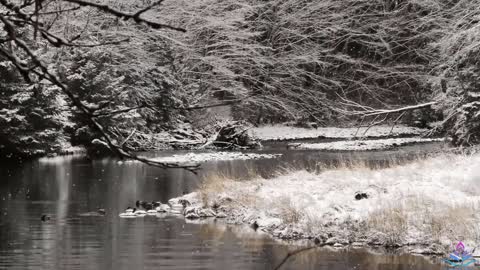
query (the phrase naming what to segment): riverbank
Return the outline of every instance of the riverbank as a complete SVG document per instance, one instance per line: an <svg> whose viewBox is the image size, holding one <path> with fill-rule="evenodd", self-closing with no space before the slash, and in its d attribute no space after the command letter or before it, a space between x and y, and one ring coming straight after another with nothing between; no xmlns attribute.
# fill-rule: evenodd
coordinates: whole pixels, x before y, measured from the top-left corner
<svg viewBox="0 0 480 270"><path fill-rule="evenodd" d="M286 141L290 143L289 147L293 148L319 150L378 150L396 147L401 145L426 142L431 142L431 139L420 137L430 130L404 126L373 126L369 128L357 128L353 127L347 128L330 127L312 128L302 128L280 125L257 127L250 127L246 122L224 122L217 131L197 130L190 124L182 123L174 130L161 132L154 134L146 134L134 131L125 143L126 148L136 152L171 150L198 150L202 151L207 149L214 150L244 150L261 148L261 142ZM19 152L12 149L16 147L3 147L11 150L5 151L4 156L12 160L17 158L28 159L46 156L52 156L74 154L87 154L93 156L102 156L111 154L109 150L103 143L91 143L86 146L72 146L68 138L64 137L55 146L47 147L41 151L33 149L34 147L24 146L26 150ZM335 140L340 142L323 142L317 145L299 144L305 140L317 140L324 139Z"/></svg>
<svg viewBox="0 0 480 270"><path fill-rule="evenodd" d="M189 218L200 218L213 213L219 217L225 217L227 222L238 224L248 224L277 238L284 239L309 239L318 244L327 244L335 246L372 246L401 247L410 252L428 254L441 254L450 249L454 242L461 240L471 247L478 245L480 229L477 225L480 220L479 212L480 200L480 169L472 164L480 164L480 154L464 155L445 154L440 156L383 169L375 170L360 164L326 169L316 173L304 171L292 171L270 179L255 178L249 181L238 181L226 177L214 176L206 178L202 187L198 191L170 200L170 204L180 204L189 205L183 213Z"/></svg>
<svg viewBox="0 0 480 270"><path fill-rule="evenodd" d="M414 127L399 125L394 126L382 125L367 127L330 127L308 128L304 128L281 125L267 125L265 126L257 127L250 129L250 134L262 141L284 141L310 139L342 139L365 138L385 138L408 137L419 136L428 132L428 129L422 129Z"/></svg>
<svg viewBox="0 0 480 270"><path fill-rule="evenodd" d="M364 151L381 150L385 150L408 145L425 143L440 142L446 140L442 138L430 138L412 137L407 138L391 138L383 139L361 140L346 140L329 142L317 143L289 143L288 148L310 150L335 151Z"/></svg>

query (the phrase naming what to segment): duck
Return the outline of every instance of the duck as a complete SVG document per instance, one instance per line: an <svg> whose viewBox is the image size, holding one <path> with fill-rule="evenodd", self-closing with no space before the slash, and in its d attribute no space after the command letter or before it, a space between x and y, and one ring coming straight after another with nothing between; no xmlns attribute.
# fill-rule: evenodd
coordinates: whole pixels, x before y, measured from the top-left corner
<svg viewBox="0 0 480 270"><path fill-rule="evenodd" d="M136 208L127 207L127 208L124 213L122 213L118 216L121 217L126 218L131 217L135 217L136 215L136 210L137 212Z"/></svg>
<svg viewBox="0 0 480 270"><path fill-rule="evenodd" d="M153 210L154 208L152 203L146 203L144 206L144 208L148 211L149 210Z"/></svg>
<svg viewBox="0 0 480 270"><path fill-rule="evenodd" d="M143 207L142 208L148 211L149 210L150 210L154 209L154 205L153 201L152 203L147 203L149 202L137 200L136 203L137 208Z"/></svg>

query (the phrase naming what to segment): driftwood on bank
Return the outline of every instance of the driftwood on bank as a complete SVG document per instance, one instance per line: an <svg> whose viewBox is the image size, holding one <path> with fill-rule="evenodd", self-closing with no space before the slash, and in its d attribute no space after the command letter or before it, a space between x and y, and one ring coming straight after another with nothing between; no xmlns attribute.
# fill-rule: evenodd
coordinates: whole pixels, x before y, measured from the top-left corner
<svg viewBox="0 0 480 270"><path fill-rule="evenodd" d="M256 139L251 136L248 132L250 126L243 122L239 121L234 121L218 127L217 131L199 148L204 149L210 147L220 148L225 149L253 149L260 148L261 146L260 142Z"/></svg>
<svg viewBox="0 0 480 270"><path fill-rule="evenodd" d="M126 135L119 135L118 138L126 138L119 144L123 148L132 151L143 151L165 149L195 149L199 150L206 149L255 149L261 147L259 140L255 138L248 132L250 127L246 122L234 121L218 125L213 129L209 131L195 129L190 125L186 123L182 123L175 129L171 131L155 134L146 134L134 129ZM92 143L95 147L95 151L102 153L108 153L110 148L103 140L96 139Z"/></svg>

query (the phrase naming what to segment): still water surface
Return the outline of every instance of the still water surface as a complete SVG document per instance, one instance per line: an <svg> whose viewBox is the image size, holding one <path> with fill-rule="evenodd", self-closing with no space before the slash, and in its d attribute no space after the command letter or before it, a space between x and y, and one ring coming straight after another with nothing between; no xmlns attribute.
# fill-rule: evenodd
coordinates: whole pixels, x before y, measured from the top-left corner
<svg viewBox="0 0 480 270"><path fill-rule="evenodd" d="M171 198L195 190L202 178L182 170L165 170L136 163L120 163L113 159L90 160L80 157L68 156L51 159L42 159L22 164L12 164L4 163L0 165L0 269L211 269L272 269L281 261L289 250L286 245L243 226L232 226L221 223L195 224L178 217L150 217L131 219L120 219L118 214L137 200L159 200L165 202ZM327 248L307 252L290 259L281 269L441 269L441 265L419 256L377 254L361 249L353 249L338 251ZM352 158L351 154L313 151L286 151L274 145L263 152L285 153L279 160L213 162L203 165L200 175L218 171L240 175L252 170L266 175L282 164L322 162L327 163ZM386 160L412 157L431 150L432 146L420 147L408 147L394 151L357 154L353 158L380 164ZM95 216L84 214L104 207L107 212L106 216ZM48 214L53 218L45 223L40 220L41 214ZM151 155L169 155L173 153L163 152Z"/></svg>

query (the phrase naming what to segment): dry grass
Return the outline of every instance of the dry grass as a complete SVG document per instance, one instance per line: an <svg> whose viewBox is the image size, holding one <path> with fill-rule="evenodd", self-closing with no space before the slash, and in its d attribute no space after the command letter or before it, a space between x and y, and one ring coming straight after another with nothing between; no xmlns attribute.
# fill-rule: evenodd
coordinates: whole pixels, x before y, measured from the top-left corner
<svg viewBox="0 0 480 270"><path fill-rule="evenodd" d="M338 161L327 162L314 162L312 161L303 163L299 162L291 164L286 164L280 167L274 175L276 177L290 174L299 171L303 170L315 174L320 174L325 171L330 170L356 169L372 169L372 166L364 159L342 159Z"/></svg>
<svg viewBox="0 0 480 270"><path fill-rule="evenodd" d="M315 174L320 174L325 171L338 170L368 170L370 171L406 165L410 163L417 162L428 159L425 154L417 153L414 155L403 157L395 155L386 158L383 155L381 161L377 160L369 160L364 157L354 155L350 156L340 156L338 160L320 162L316 161L291 163L292 164L286 164L278 168L278 169L273 175L276 177L287 175L302 170Z"/></svg>
<svg viewBox="0 0 480 270"><path fill-rule="evenodd" d="M282 197L275 201L276 208L277 207L280 211L280 218L287 224L295 224L299 222L302 218L304 215L304 213L294 205L290 198L286 197Z"/></svg>
<svg viewBox="0 0 480 270"><path fill-rule="evenodd" d="M303 217L305 220L303 229L305 230L305 233L312 235L317 235L323 231L324 230L322 220L323 222L322 217L316 214L308 213L304 213Z"/></svg>
<svg viewBox="0 0 480 270"><path fill-rule="evenodd" d="M407 198L402 202L398 202L393 206L378 210L371 213L367 220L367 229L382 232L387 236L387 244L401 243L411 230L420 232L430 240L439 243L446 240L453 242L468 240L480 241L480 229L478 226L479 217L477 216L478 208L473 205L464 204L454 205L446 205L432 199L427 199L417 196Z"/></svg>
<svg viewBox="0 0 480 270"><path fill-rule="evenodd" d="M442 238L447 237L452 240L477 239L479 238L479 229L477 225L478 217L477 213L478 209L475 205L466 203L450 205L437 201L432 198L425 198L417 196L412 196L405 201L405 209L408 209L411 216L410 225L414 226L424 231L425 234L430 234L433 240L438 241Z"/></svg>
<svg viewBox="0 0 480 270"><path fill-rule="evenodd" d="M242 205L251 208L260 208L260 206L266 201L255 194L243 193L237 193L236 198L236 202L241 204Z"/></svg>
<svg viewBox="0 0 480 270"><path fill-rule="evenodd" d="M251 180L254 179L260 179L261 177L255 169L250 167L246 167L243 175L239 177L232 174L224 173L220 172L216 172L208 174L202 177L201 183L197 191L199 194L203 203L204 207L208 207L211 202L220 194L226 191L231 191L231 190L226 190L227 187L231 189L236 186L232 184L228 185L228 183ZM250 194L246 194L239 192L236 196L237 201L249 205L253 204L257 199L257 197Z"/></svg>
<svg viewBox="0 0 480 270"><path fill-rule="evenodd" d="M471 240L478 241L480 232L478 225L478 220L476 217L477 210L472 207L465 205L461 206L450 206L441 211L437 211L428 216L429 222L426 223L432 234L433 239L437 241L446 236L454 242L456 241Z"/></svg>
<svg viewBox="0 0 480 270"><path fill-rule="evenodd" d="M387 245L395 245L399 243L402 243L407 233L408 227L408 218L406 213L403 208L399 207L395 207L391 208L387 208L375 211L376 212L371 213L367 221L367 228L381 232L386 235Z"/></svg>
<svg viewBox="0 0 480 270"><path fill-rule="evenodd" d="M226 182L231 181L231 180L228 176L221 174L212 173L203 177L202 182L198 189L198 192L201 198L204 207L208 207L214 196L223 192L224 191Z"/></svg>

